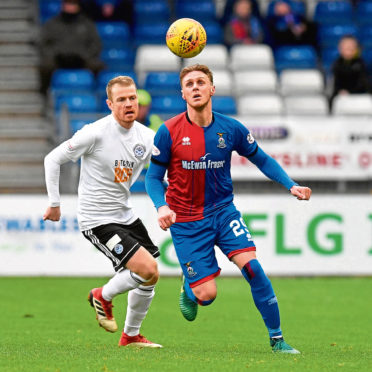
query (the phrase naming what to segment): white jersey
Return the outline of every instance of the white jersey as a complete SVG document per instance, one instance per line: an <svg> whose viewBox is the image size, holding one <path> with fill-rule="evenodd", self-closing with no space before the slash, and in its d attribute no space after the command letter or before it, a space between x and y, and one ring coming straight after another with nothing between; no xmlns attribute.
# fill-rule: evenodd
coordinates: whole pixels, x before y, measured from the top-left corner
<svg viewBox="0 0 372 372"><path fill-rule="evenodd" d="M135 182L143 168L150 160L155 132L136 121L130 129L125 129L116 122L112 114L90 124L86 125L69 139L49 153L45 159L45 174L50 206L58 206L60 201L59 192L59 177L60 165L70 160L75 162L81 158L81 167L78 194L78 221L81 232L103 224L114 223L130 224L138 217L134 214L130 200L130 187Z"/></svg>

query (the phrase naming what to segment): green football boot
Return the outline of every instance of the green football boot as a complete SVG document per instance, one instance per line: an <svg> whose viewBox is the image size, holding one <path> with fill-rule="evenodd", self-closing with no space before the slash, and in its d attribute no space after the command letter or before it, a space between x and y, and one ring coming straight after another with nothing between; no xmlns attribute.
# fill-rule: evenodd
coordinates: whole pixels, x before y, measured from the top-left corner
<svg viewBox="0 0 372 372"><path fill-rule="evenodd" d="M198 304L194 302L188 297L184 288L184 282L185 280L183 276L183 281L180 294L179 301L179 306L182 314L186 320L191 321L195 320L195 319L197 315L198 308Z"/></svg>
<svg viewBox="0 0 372 372"><path fill-rule="evenodd" d="M285 342L283 338L271 338L270 340L270 344L274 353L280 353L295 354L299 354L301 353L297 350L293 348Z"/></svg>

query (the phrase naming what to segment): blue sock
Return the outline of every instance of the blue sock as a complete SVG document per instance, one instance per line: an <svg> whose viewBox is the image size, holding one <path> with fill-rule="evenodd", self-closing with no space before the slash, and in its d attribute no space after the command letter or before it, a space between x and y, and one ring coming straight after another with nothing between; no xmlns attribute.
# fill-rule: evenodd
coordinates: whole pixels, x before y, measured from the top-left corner
<svg viewBox="0 0 372 372"><path fill-rule="evenodd" d="M266 275L257 259L253 259L246 264L241 271L244 277L250 285L253 298L257 308L261 314L269 333L270 337L277 337L282 335L280 324L280 315L277 300L270 281Z"/></svg>
<svg viewBox="0 0 372 372"><path fill-rule="evenodd" d="M189 299L198 304L202 306L206 306L211 304L214 300L215 299L207 300L203 301L197 298L193 292L187 281L185 279L184 285L184 289Z"/></svg>

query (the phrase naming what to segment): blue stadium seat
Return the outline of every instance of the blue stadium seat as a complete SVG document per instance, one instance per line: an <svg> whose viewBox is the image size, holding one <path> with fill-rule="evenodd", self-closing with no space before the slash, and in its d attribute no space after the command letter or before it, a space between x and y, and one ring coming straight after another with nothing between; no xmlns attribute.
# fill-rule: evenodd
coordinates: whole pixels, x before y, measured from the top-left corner
<svg viewBox="0 0 372 372"><path fill-rule="evenodd" d="M202 23L208 21L216 21L216 8L214 2L211 0L201 0L197 2L191 1L183 0L177 2L176 7L176 14L177 18L184 18L182 17L192 18Z"/></svg>
<svg viewBox="0 0 372 372"><path fill-rule="evenodd" d="M207 43L210 44L222 44L223 42L223 31L219 23L217 22L210 21L208 22L204 22L203 24L203 28L204 26L207 36Z"/></svg>
<svg viewBox="0 0 372 372"><path fill-rule="evenodd" d="M84 91L89 92L95 87L95 79L94 75L90 70L84 69L58 69L53 72L50 87L53 92L60 92L69 91L80 92Z"/></svg>
<svg viewBox="0 0 372 372"><path fill-rule="evenodd" d="M320 24L339 24L348 23L352 22L353 18L353 9L352 4L348 1L321 1L316 4L313 20Z"/></svg>
<svg viewBox="0 0 372 372"><path fill-rule="evenodd" d="M92 118L78 119L74 119L70 120L69 125L70 123L70 128L71 134L72 134L79 130L85 125L91 123L92 123L98 119L95 117L90 117Z"/></svg>
<svg viewBox="0 0 372 372"><path fill-rule="evenodd" d="M310 69L318 67L317 55L315 49L311 46L284 46L279 48L274 52L275 62L275 67L278 73L285 69Z"/></svg>
<svg viewBox="0 0 372 372"><path fill-rule="evenodd" d="M44 22L60 13L61 8L62 0L39 0L39 17L40 23L44 23Z"/></svg>
<svg viewBox="0 0 372 372"><path fill-rule="evenodd" d="M97 76L97 89L99 93L101 93L105 94L105 90L108 82L112 79L118 76L128 76L132 78L135 82L137 85L137 77L136 73L132 70L120 70L112 71L102 70Z"/></svg>
<svg viewBox="0 0 372 372"><path fill-rule="evenodd" d="M372 1L363 1L358 3L356 10L356 22L360 25L366 25L364 24L372 25Z"/></svg>
<svg viewBox="0 0 372 372"><path fill-rule="evenodd" d="M142 193L146 192L145 185L145 178L147 170L145 169L143 169L134 184L131 186L130 191L135 193L137 192Z"/></svg>
<svg viewBox="0 0 372 372"><path fill-rule="evenodd" d="M164 44L165 42L166 33L169 27L169 23L157 22L153 23L147 23L143 24L135 25L134 30L134 41L136 46L147 44ZM156 56L153 57L156 58Z"/></svg>
<svg viewBox="0 0 372 372"><path fill-rule="evenodd" d="M360 43L363 47L364 48L368 48L372 47L372 24L370 25L365 25L360 28L359 33L359 39Z"/></svg>
<svg viewBox="0 0 372 372"><path fill-rule="evenodd" d="M321 25L318 29L318 40L321 47L323 48L325 47L336 46L341 37L345 35L350 35L357 36L358 31L355 24L349 23L351 24L335 25Z"/></svg>
<svg viewBox="0 0 372 372"><path fill-rule="evenodd" d="M230 96L213 96L212 99L212 105L213 111L219 112L219 113L227 115L236 115L237 113L237 108L236 103L234 98Z"/></svg>
<svg viewBox="0 0 372 372"><path fill-rule="evenodd" d="M96 24L97 30L102 40L103 48L125 48L131 45L131 35L129 27L125 22L115 21L117 22L97 22Z"/></svg>
<svg viewBox="0 0 372 372"><path fill-rule="evenodd" d="M103 49L101 53L101 60L105 63L106 69L115 70L133 70L135 55L132 49L128 48L111 48L109 49Z"/></svg>
<svg viewBox="0 0 372 372"><path fill-rule="evenodd" d="M170 12L168 2L167 0L147 0L143 1L134 1L134 20L135 24L150 23L154 21L159 22L168 23L169 21Z"/></svg>
<svg viewBox="0 0 372 372"><path fill-rule="evenodd" d="M177 114L182 112L186 110L186 102L182 99L181 95L163 95L161 96L156 96L152 97L152 101L151 112L158 114Z"/></svg>
<svg viewBox="0 0 372 372"><path fill-rule="evenodd" d="M144 87L151 95L173 94L180 90L179 73L177 72L149 72L146 77Z"/></svg>
<svg viewBox="0 0 372 372"><path fill-rule="evenodd" d="M306 17L306 3L301 1L283 0L286 2L291 6L292 11L296 14L301 16ZM267 10L267 16L272 16L274 13L274 7L276 2L279 2L276 0L272 0L269 4Z"/></svg>
<svg viewBox="0 0 372 372"><path fill-rule="evenodd" d="M336 46L332 46L334 47L330 47L322 49L321 54L321 58L322 66L324 71L328 76L331 72L331 69L334 62L338 57L339 55L338 47Z"/></svg>
<svg viewBox="0 0 372 372"><path fill-rule="evenodd" d="M98 107L97 104L97 98L95 94L85 93L87 94L63 94L55 98L55 110L58 114L64 105L66 105L70 113L86 113L97 112Z"/></svg>

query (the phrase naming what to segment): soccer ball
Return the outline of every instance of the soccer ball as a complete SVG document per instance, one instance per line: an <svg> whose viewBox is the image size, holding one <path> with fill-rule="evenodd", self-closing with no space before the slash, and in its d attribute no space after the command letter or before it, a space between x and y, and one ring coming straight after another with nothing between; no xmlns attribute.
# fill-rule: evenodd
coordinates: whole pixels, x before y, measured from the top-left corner
<svg viewBox="0 0 372 372"><path fill-rule="evenodd" d="M190 58L194 57L200 53L206 45L207 37L206 32L202 25L194 19L188 18L182 18L175 21L169 28L166 35L166 42L169 49L175 54L180 57L185 58Z"/></svg>

